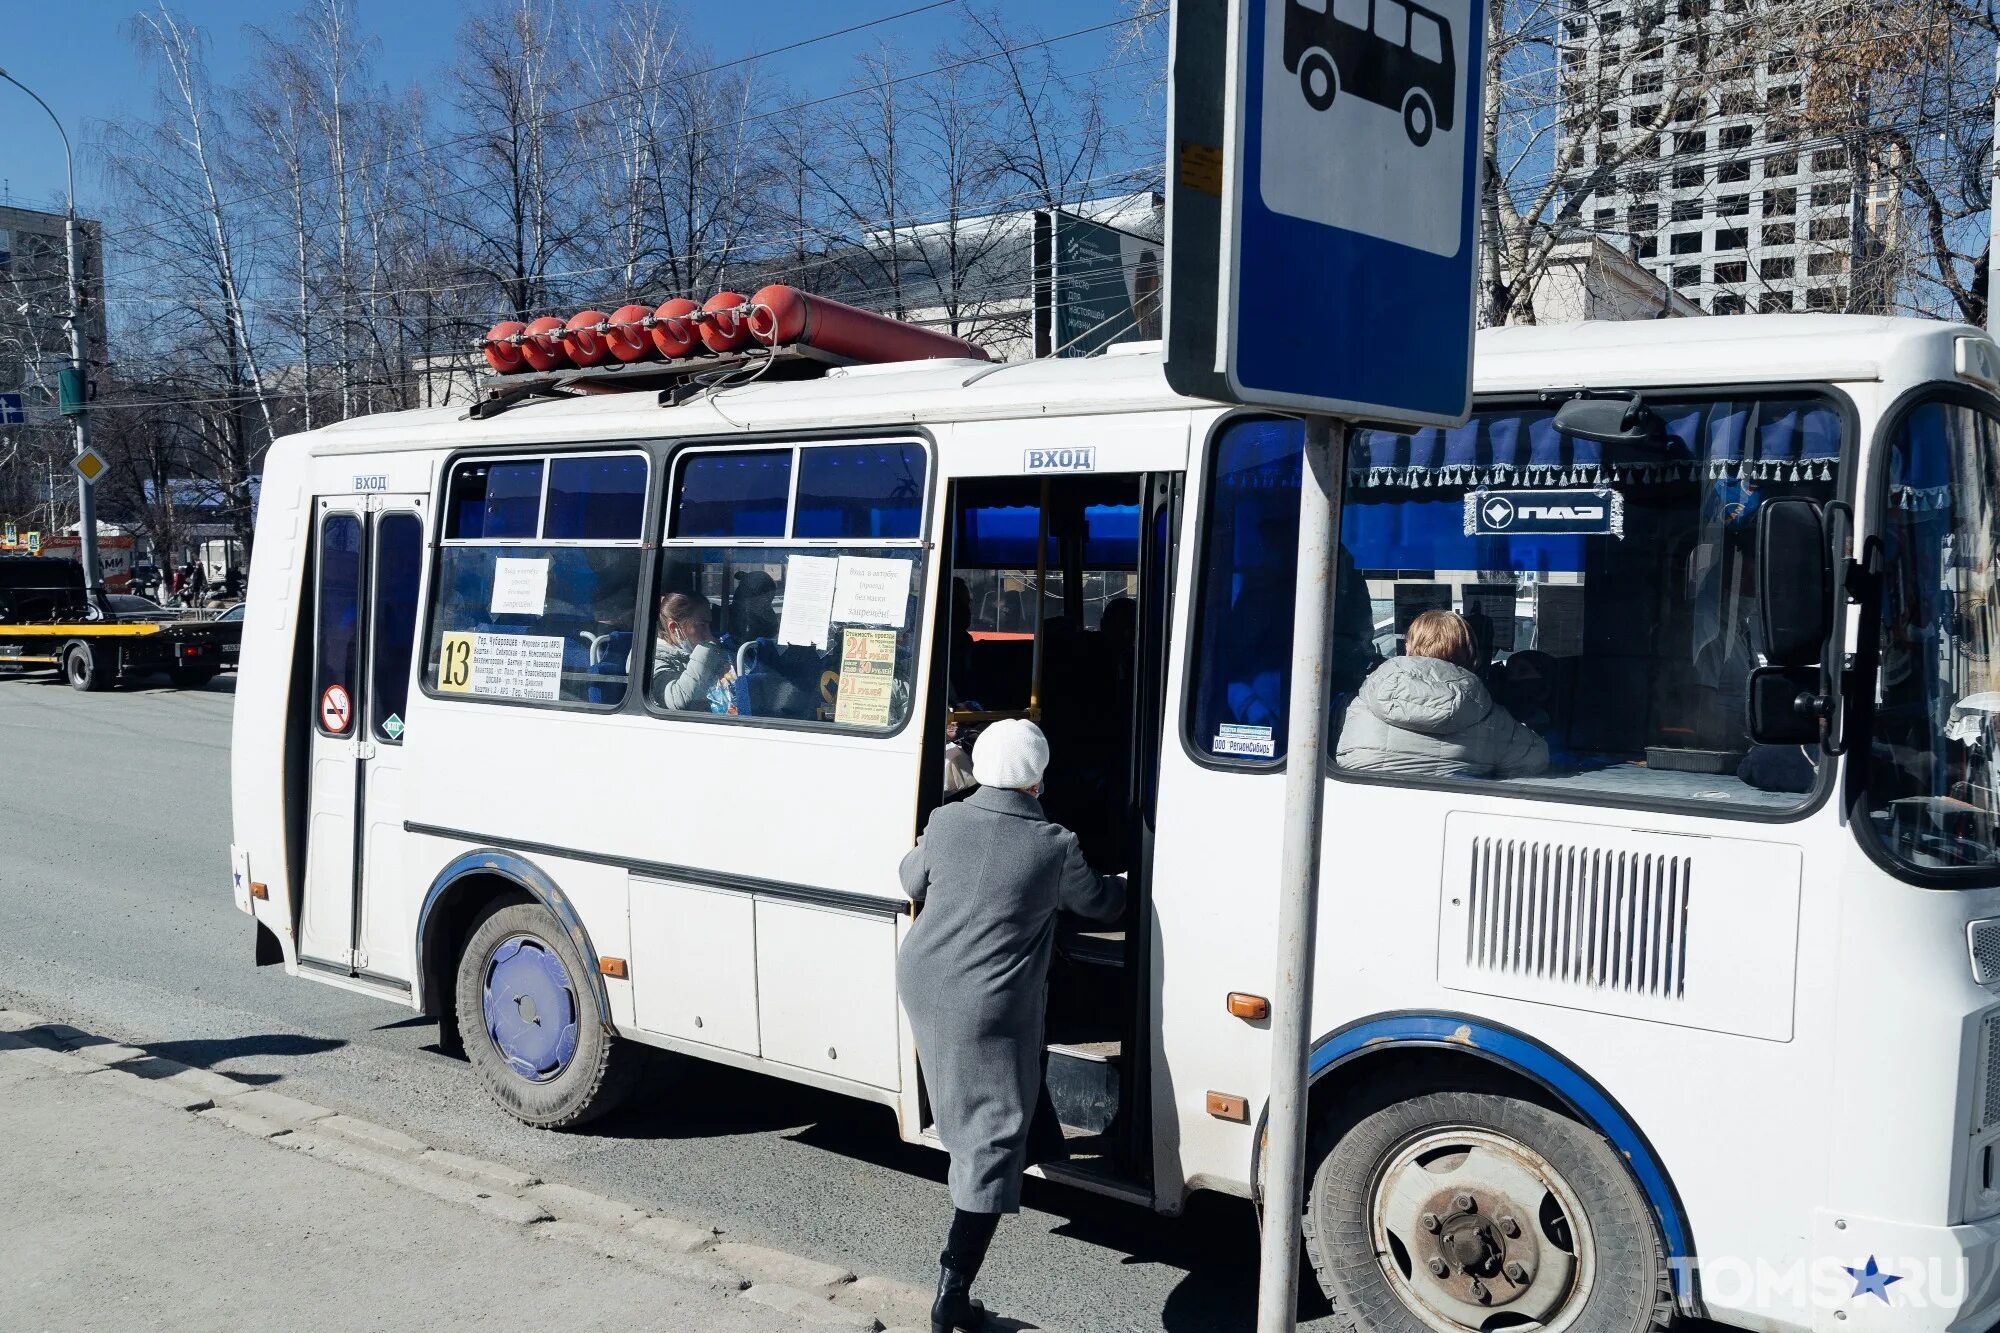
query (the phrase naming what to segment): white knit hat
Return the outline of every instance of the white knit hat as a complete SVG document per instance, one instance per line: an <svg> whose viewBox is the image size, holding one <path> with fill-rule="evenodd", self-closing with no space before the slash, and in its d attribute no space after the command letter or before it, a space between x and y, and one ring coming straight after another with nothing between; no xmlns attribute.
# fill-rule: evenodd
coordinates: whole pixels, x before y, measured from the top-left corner
<svg viewBox="0 0 2000 1333"><path fill-rule="evenodd" d="M974 778L983 786L1018 789L1034 787L1041 782L1050 757L1049 745L1041 729L1034 722L1018 719L1005 719L992 724L979 735L973 747Z"/></svg>

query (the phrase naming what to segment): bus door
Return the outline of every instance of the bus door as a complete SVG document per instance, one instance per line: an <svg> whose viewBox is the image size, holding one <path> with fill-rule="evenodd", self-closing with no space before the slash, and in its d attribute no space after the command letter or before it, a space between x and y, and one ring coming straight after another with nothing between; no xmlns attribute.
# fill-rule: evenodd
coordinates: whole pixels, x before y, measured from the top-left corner
<svg viewBox="0 0 2000 1333"><path fill-rule="evenodd" d="M304 901L298 948L302 963L373 980L406 983L412 974L405 929L387 910L399 869L396 860L403 801L403 753L424 545L426 497L409 495L323 496L315 507L313 681L305 706L312 709L309 808Z"/></svg>
<svg viewBox="0 0 2000 1333"><path fill-rule="evenodd" d="M1071 1172L1143 1187L1150 1169L1145 1003L1149 932L1146 900L1164 688L1164 653L1180 473L1128 473L960 478L950 488L945 650L939 654L935 689L949 701L945 715L959 744L976 752L978 732L999 718L1026 717L1041 725L1052 747L1043 805L1049 817L1076 832L1094 869L1130 874L1132 903L1124 920L1106 923L1062 921L1049 981L1047 1083L1053 1108L1071 1143ZM922 805L951 797L932 786Z"/></svg>

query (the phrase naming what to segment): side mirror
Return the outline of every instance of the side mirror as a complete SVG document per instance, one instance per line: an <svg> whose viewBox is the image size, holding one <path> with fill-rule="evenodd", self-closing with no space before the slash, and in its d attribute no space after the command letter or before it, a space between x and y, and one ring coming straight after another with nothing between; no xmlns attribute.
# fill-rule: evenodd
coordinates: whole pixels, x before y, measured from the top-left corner
<svg viewBox="0 0 2000 1333"><path fill-rule="evenodd" d="M1604 444L1661 445L1665 440L1664 426L1657 414L1647 407L1637 394L1613 398L1574 397L1564 402L1556 412L1553 425L1560 433Z"/></svg>
<svg viewBox="0 0 2000 1333"><path fill-rule="evenodd" d="M1821 742L1821 723L1831 712L1831 700L1821 692L1821 679L1818 667L1792 667L1770 666L1754 669L1749 678L1749 732L1754 743L1772 745L1806 745Z"/></svg>
<svg viewBox="0 0 2000 1333"><path fill-rule="evenodd" d="M1766 660L1778 667L1807 667L1819 664L1833 626L1834 568L1823 515L1817 503L1798 497L1783 497L1766 502L1759 513L1756 547L1758 605L1763 641L1761 648Z"/></svg>

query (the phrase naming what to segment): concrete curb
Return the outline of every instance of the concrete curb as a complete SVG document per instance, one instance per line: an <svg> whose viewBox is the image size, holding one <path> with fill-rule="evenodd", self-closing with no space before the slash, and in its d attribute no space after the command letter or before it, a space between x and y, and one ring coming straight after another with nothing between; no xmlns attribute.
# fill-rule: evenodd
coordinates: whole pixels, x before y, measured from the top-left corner
<svg viewBox="0 0 2000 1333"><path fill-rule="evenodd" d="M92 1075L94 1084L191 1113L197 1118L523 1226L554 1243L578 1245L666 1276L752 1300L827 1333L867 1333L928 1325L929 1293L883 1276L857 1276L843 1268L728 1235L710 1224L666 1216L513 1168L429 1145L393 1128L175 1061L23 1011L0 1006L0 1075L22 1078Z"/></svg>

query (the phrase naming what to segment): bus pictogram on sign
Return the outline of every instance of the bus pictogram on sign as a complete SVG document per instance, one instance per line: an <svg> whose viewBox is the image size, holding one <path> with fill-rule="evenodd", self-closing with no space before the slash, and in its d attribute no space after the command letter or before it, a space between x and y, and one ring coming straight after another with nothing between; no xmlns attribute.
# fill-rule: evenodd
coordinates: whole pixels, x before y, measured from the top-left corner
<svg viewBox="0 0 2000 1333"><path fill-rule="evenodd" d="M320 702L320 716L322 725L327 732L338 735L346 733L350 725L352 713L349 694L344 687L337 684L326 687Z"/></svg>

